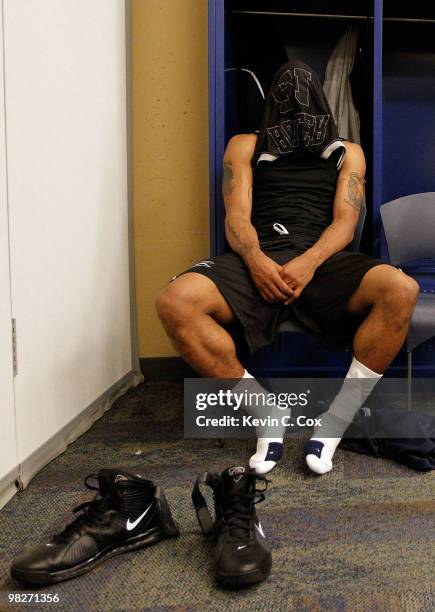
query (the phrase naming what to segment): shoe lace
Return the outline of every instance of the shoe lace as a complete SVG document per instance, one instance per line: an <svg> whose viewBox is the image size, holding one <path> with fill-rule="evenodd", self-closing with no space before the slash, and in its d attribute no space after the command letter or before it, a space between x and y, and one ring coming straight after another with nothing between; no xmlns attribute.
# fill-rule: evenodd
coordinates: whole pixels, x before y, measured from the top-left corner
<svg viewBox="0 0 435 612"><path fill-rule="evenodd" d="M249 482L247 487L248 491L243 493L237 492L230 492L221 497L216 490L213 494L217 503L222 502L222 514L216 525L217 529L228 533L228 542L250 542L253 537L254 522L253 519L253 506L258 503L262 502L265 498L264 494L270 481L263 476L258 475L254 473L248 473L246 476ZM263 488L258 489L256 484L260 481L264 484Z"/></svg>
<svg viewBox="0 0 435 612"><path fill-rule="evenodd" d="M109 509L110 505L109 501L104 498L99 497L82 503L73 509L74 514L81 513L70 523L66 526L62 532L52 537L53 541L57 543L63 543L68 541L70 537L79 531L83 525L90 525L103 524L107 522L107 516L104 518L104 513ZM100 490L98 486L94 486L88 482L94 478L98 483L98 478L96 474L89 474L84 481L85 485L88 489L96 491Z"/></svg>

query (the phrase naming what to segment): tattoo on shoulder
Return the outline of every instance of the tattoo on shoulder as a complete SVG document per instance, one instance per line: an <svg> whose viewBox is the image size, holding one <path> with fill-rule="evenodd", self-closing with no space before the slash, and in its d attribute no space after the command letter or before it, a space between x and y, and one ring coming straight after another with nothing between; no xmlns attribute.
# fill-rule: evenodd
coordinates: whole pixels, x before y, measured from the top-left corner
<svg viewBox="0 0 435 612"><path fill-rule="evenodd" d="M364 185L365 181L359 177L356 172L351 172L348 178L347 185L347 195L345 198L345 202L349 204L353 207L359 210L362 205L364 194Z"/></svg>
<svg viewBox="0 0 435 612"><path fill-rule="evenodd" d="M235 187L234 174L233 175L232 162L230 161L223 161L223 183L222 188L224 197L230 195L233 191Z"/></svg>

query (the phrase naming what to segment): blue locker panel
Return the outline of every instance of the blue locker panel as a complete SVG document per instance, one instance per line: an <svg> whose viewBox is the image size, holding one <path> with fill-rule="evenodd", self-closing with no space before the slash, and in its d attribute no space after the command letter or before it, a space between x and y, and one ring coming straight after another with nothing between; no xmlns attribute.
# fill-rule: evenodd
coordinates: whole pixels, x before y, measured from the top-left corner
<svg viewBox="0 0 435 612"><path fill-rule="evenodd" d="M382 158L382 131L383 127L382 106L382 62L383 40L383 4L382 0L375 0L374 5L374 35L373 88L373 177L372 192L373 196L372 203L372 238L373 242L372 251L373 255L379 256L380 252L380 240L381 224L379 208L382 203L382 181L383 177Z"/></svg>
<svg viewBox="0 0 435 612"><path fill-rule="evenodd" d="M382 201L386 202L405 195L428 191L435 191L435 175L434 171L435 149L435 23L406 23L386 22L384 26L383 81L383 122L382 155L383 180L382 187ZM381 254L384 258L389 255L383 238Z"/></svg>
<svg viewBox="0 0 435 612"><path fill-rule="evenodd" d="M434 162L435 158L435 38L432 38L433 50L428 52L409 51L391 48L384 52L383 85L383 186L382 197L385 202L409 194L435 190ZM388 46L389 39L385 31L385 41Z"/></svg>

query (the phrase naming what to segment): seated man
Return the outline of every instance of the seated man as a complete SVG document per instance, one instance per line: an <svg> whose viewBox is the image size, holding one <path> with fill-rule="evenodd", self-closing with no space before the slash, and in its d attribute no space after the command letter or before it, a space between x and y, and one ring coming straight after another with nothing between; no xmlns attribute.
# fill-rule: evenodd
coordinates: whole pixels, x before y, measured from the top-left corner
<svg viewBox="0 0 435 612"><path fill-rule="evenodd" d="M293 61L281 67L275 76L266 104L259 134L238 135L231 139L225 151L223 189L226 209L225 230L232 252L197 263L170 283L157 298L158 314L175 348L202 376L217 378L252 378L237 358L236 346L226 327L235 321L240 322L251 353L272 342L282 322L291 315L296 315L326 346L352 349L354 357L342 388L322 418L322 428L317 428L306 449L307 465L319 475L332 469L332 457L345 430L364 401L402 346L419 291L418 283L404 273L369 256L344 250L353 239L364 197L365 158L360 146L340 139L320 83L314 72L304 63ZM282 452L282 438L260 437L249 465L264 474L274 467ZM354 379L364 379L364 387L353 385Z"/></svg>

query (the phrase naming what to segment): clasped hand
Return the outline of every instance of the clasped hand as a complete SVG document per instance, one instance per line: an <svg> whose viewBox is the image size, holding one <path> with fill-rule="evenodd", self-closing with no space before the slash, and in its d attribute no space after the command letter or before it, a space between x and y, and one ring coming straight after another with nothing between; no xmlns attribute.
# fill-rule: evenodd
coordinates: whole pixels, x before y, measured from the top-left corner
<svg viewBox="0 0 435 612"><path fill-rule="evenodd" d="M261 253L250 265L250 272L256 286L262 296L267 302L272 303L283 301L287 305L298 299L304 289L312 279L315 271L315 267L311 259L304 254L300 255L283 265L277 263L263 253Z"/></svg>

